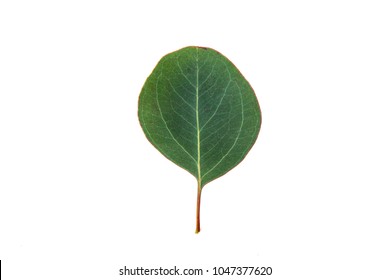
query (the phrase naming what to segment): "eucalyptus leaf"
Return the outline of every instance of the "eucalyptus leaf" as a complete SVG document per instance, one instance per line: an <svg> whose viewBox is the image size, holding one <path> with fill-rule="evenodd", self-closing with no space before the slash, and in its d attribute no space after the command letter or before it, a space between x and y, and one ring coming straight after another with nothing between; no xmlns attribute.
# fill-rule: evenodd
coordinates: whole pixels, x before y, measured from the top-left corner
<svg viewBox="0 0 390 280"><path fill-rule="evenodd" d="M138 115L140 123L147 138L163 155L176 164L191 173L197 179L198 187L196 225L196 233L200 232L200 205L202 189L206 184L228 172L243 160L257 139L261 124L261 114L259 105L253 89L235 66L225 57L214 49L199 47L187 47L168 54L162 58L146 81L140 94Z"/></svg>

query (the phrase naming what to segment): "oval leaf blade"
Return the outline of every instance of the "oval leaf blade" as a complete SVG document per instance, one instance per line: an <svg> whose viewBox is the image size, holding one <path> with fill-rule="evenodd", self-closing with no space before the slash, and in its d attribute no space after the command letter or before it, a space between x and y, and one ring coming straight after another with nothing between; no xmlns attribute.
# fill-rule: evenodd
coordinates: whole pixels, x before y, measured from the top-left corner
<svg viewBox="0 0 390 280"><path fill-rule="evenodd" d="M257 138L261 123L261 114L259 104L252 88L235 66L228 59L218 52L210 48L194 47L186 47L163 57L145 82L140 95L138 112L140 123L149 141L166 157L195 176L198 182L199 191L198 198L200 204L200 192L204 185L226 173L242 161L253 145Z"/></svg>

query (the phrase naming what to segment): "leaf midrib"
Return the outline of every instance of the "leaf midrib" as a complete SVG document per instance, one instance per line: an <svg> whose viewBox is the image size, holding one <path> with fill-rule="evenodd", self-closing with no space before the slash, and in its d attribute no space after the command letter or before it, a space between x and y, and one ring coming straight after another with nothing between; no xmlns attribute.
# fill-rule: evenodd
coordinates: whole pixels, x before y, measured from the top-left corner
<svg viewBox="0 0 390 280"><path fill-rule="evenodd" d="M201 182L202 178L201 173L201 165L200 160L201 156L200 149L200 132L199 113L199 65L198 61L199 57L199 50L200 49L196 48L196 88L196 119L197 139L197 158L198 178L198 186L201 187Z"/></svg>

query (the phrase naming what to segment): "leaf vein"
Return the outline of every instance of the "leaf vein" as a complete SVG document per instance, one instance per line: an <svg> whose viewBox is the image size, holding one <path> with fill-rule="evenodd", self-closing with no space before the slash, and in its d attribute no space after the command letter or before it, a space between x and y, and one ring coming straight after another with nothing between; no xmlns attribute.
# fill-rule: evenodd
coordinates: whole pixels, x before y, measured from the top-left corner
<svg viewBox="0 0 390 280"><path fill-rule="evenodd" d="M217 107L214 112L211 116L205 123L201 128L200 130L202 131L203 128L213 119L220 107L224 98L226 95L227 90L231 82L231 80L229 80L227 87L226 87L224 92L218 105L217 106Z"/></svg>
<svg viewBox="0 0 390 280"><path fill-rule="evenodd" d="M175 87L174 87L169 79L167 79L175 94L180 97L183 102L188 105L191 109L195 111L195 108L187 101L176 91Z"/></svg>
<svg viewBox="0 0 390 280"><path fill-rule="evenodd" d="M196 89L196 85L193 84L191 80L187 77L181 67L178 58L179 60L179 55L176 59L177 65L178 66L180 71L183 76L188 82L190 85Z"/></svg>
<svg viewBox="0 0 390 280"><path fill-rule="evenodd" d="M157 79L156 86L156 95L157 105L160 112L161 119L162 119L168 132L177 145L193 160L196 162L195 158L179 143L170 130L165 119L164 118L159 102L158 93L158 84L161 76L161 72Z"/></svg>
<svg viewBox="0 0 390 280"><path fill-rule="evenodd" d="M216 168L230 153L233 149L237 143L238 140L243 126L244 120L244 112L242 96L241 88L238 85L236 81L234 81L236 84L240 92L239 97L240 95L241 109L241 114L242 116L240 128L236 138L233 144L226 154L207 172L203 175L203 178Z"/></svg>

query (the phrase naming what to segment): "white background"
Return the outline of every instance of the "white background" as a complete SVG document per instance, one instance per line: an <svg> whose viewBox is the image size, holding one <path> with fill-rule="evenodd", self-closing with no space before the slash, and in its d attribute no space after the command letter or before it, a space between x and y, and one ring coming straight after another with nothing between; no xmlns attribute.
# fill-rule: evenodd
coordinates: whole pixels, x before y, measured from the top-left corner
<svg viewBox="0 0 390 280"><path fill-rule="evenodd" d="M3 261L3 279L131 279L117 274L122 266L201 268L210 269L214 266L272 266L273 275L264 279L390 279L390 172L390 98L390 10L388 1L104 1L69 0L65 1L0 1L0 257ZM202 232L195 236L196 179L163 157L146 139L138 123L137 112L138 95L147 77L163 55L189 45L212 47L227 56L240 70L255 90L263 113L263 123L258 141L243 162L228 174L204 187L202 200ZM159 279L253 279L257 277L182 277L156 278Z"/></svg>

